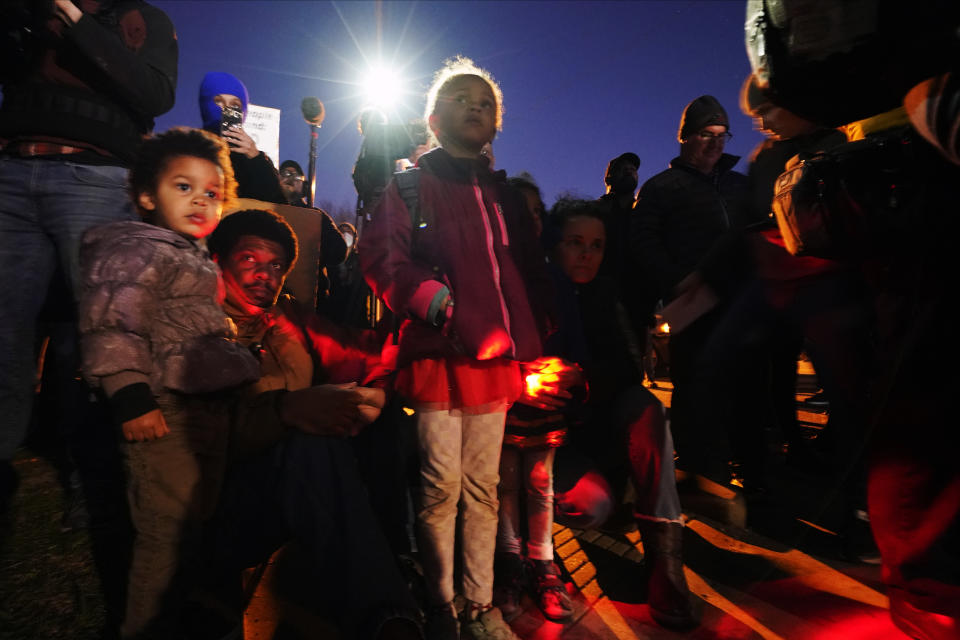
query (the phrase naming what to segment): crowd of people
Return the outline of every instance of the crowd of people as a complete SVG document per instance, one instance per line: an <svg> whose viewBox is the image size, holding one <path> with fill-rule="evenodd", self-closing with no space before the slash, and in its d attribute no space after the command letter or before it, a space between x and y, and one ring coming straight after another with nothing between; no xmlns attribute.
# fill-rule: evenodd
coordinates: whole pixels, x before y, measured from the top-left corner
<svg viewBox="0 0 960 640"><path fill-rule="evenodd" d="M491 75L462 56L444 64L426 96L425 120L429 135L377 197L365 199L357 228L311 208L301 165L289 159L276 168L241 126L250 99L241 80L225 72L208 72L198 90L202 128L181 127L153 135L153 118L172 108L178 63L174 27L162 12L139 0L54 0L33 55L0 64L0 267L8 280L0 309L0 512L7 513L18 487L13 459L31 424L39 355L46 383L74 479L65 488L86 498L64 512L65 530L130 518L128 544L98 550L126 575L113 595L103 574L111 638L221 637L238 625L247 599L239 576L294 539L314 569L334 572L340 586L329 608L346 637L509 640L526 590L549 621L569 620L575 609L554 557L553 523L582 528L635 525L644 546L643 583L653 620L681 632L699 624L683 572L683 516L677 470L737 486L751 506L770 499L770 426L791 463L829 475L843 491L847 540L872 525L896 624L915 638L960 638L956 532L960 501L947 402L949 377L917 380L938 353L953 354L944 305L955 268L939 249L956 224L935 215L956 204L956 79L948 74L917 86L905 103L836 129L800 114L756 72L744 80L740 106L766 135L742 174L724 147L731 134L727 110L711 95L696 96L679 115L679 156L640 187L638 154L626 151L609 161L600 198L560 197L548 210L533 175L495 170L492 144L502 125L503 94ZM876 234L883 250L843 255L797 247L824 238L790 222L801 218L804 172L838 156L861 170L843 183L847 199L864 210L907 211L937 233L927 247L909 244L904 229ZM830 424L815 444L803 436L796 419L796 363L801 351L809 355L830 405ZM669 372L674 391L669 416L650 389L649 343L655 308L670 325ZM856 141L910 149L911 170L878 194L878 170ZM285 206L311 209L322 229L317 257L282 214ZM283 285L304 254L320 283L315 299L295 299ZM829 210L829 178L821 173L817 201Z"/></svg>

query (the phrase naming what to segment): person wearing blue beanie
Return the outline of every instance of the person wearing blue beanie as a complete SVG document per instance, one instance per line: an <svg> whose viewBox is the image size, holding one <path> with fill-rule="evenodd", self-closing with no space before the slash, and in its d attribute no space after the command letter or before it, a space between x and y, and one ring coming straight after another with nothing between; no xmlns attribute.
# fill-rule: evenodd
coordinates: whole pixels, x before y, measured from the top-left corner
<svg viewBox="0 0 960 640"><path fill-rule="evenodd" d="M224 98L236 98L239 102L245 119L249 102L249 94L244 84L237 77L225 72L208 72L202 80L199 91L199 103L203 124L203 128L216 134L220 134L220 124L222 107L228 102Z"/></svg>
<svg viewBox="0 0 960 640"><path fill-rule="evenodd" d="M227 130L221 131L222 108L232 107L242 110L245 119L248 111L249 95L246 87L237 77L225 72L207 72L200 85L198 99L204 129L223 137L230 147L230 156L238 186L238 198L249 198L272 203L285 204L286 199L281 189L278 174L270 158L257 148L255 141L238 124Z"/></svg>

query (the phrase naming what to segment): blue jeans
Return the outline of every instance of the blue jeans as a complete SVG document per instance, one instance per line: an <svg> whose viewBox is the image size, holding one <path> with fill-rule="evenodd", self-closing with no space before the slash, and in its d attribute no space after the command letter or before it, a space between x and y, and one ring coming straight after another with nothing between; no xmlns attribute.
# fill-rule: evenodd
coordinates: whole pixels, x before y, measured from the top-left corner
<svg viewBox="0 0 960 640"><path fill-rule="evenodd" d="M126 183L127 170L123 167L87 165L66 161L0 155L0 278L3 282L0 292L0 414L3 418L0 434L0 460L10 460L24 437L30 416L35 368L34 347L36 320L57 266L61 267L75 302L78 297L80 239L89 228L112 221L134 219L135 214Z"/></svg>

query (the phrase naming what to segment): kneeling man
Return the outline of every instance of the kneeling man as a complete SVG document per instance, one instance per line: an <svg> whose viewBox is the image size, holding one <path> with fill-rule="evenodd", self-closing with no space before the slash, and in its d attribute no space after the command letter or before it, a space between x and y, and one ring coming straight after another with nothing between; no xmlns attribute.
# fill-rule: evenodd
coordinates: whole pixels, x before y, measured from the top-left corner
<svg viewBox="0 0 960 640"><path fill-rule="evenodd" d="M344 613L347 635L366 638L419 637L418 612L370 505L346 436L354 435L378 416L386 398L383 389L357 385L379 377L379 346L371 334L340 328L313 313L301 310L290 297L278 295L297 254L297 239L291 228L277 213L261 210L245 210L226 217L207 241L211 254L222 269L226 293L224 308L236 324L240 342L250 347L261 360L262 378L249 388L235 411L231 448L232 458L211 536L211 548L219 568L252 566L266 558L289 538L297 541L337 584L336 610Z"/></svg>

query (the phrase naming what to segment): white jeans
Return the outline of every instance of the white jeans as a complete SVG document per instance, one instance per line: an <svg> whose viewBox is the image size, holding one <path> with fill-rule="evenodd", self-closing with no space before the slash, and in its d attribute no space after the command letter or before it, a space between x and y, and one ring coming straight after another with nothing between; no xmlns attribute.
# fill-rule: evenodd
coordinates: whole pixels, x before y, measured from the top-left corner
<svg viewBox="0 0 960 640"><path fill-rule="evenodd" d="M417 425L420 460L421 489L417 523L425 577L431 604L439 605L452 601L455 594L453 580L455 544L458 518L458 505L462 504L459 521L462 541L463 596L474 603L485 604L492 602L493 560L497 534L499 463L505 420L505 411L478 415L463 415L446 411L417 411Z"/></svg>
<svg viewBox="0 0 960 640"><path fill-rule="evenodd" d="M522 549L520 518L521 489L525 489L528 532L527 554L530 559L553 561L552 531L553 517L553 473L554 448L523 450L505 446L501 454L500 471L501 482L499 490L500 506L497 539L497 551L520 554Z"/></svg>

